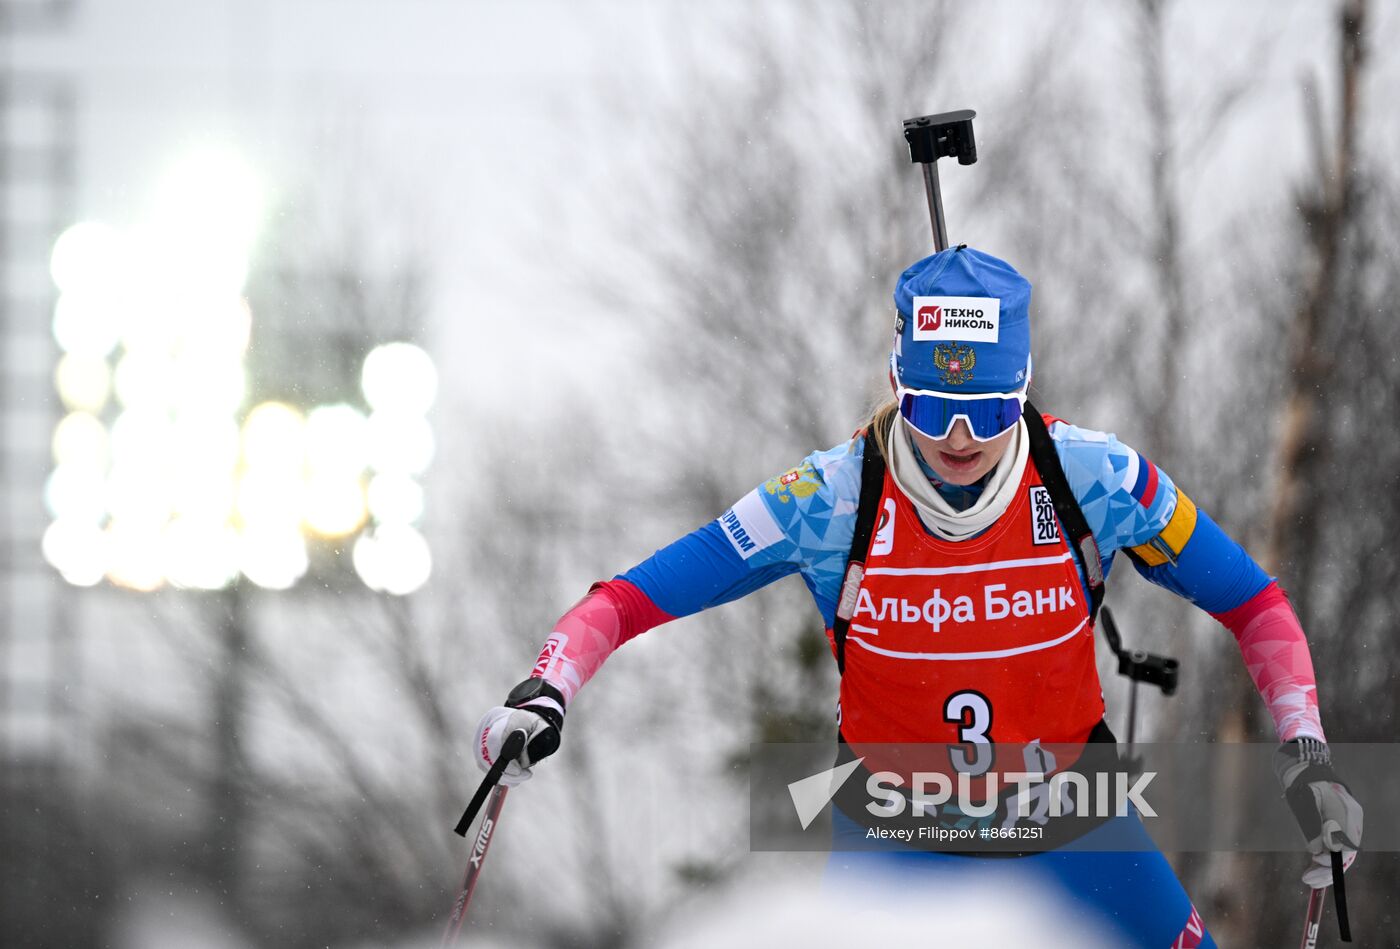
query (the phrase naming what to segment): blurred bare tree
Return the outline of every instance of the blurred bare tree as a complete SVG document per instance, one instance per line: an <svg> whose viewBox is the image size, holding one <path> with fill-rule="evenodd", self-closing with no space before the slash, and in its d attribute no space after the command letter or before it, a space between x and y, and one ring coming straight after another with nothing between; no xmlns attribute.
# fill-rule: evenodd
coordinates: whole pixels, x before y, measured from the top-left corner
<svg viewBox="0 0 1400 949"><path fill-rule="evenodd" d="M947 99L961 18L952 4L829 4L748 9L718 34L691 39L688 89L705 89L703 97L682 93L662 115L642 111L626 116L647 143L638 166L614 171L627 200L616 203L615 228L633 255L592 283L606 305L622 314L646 313L647 329L633 342L646 369L634 385L665 396L639 402L640 425L648 434L645 464L631 475L641 490L633 503L663 511L655 540L665 540L715 516L752 485L796 463L808 452L850 437L876 399L892 334L892 280L915 256L933 252L918 182L899 133L900 121ZM693 636L683 667L706 669L681 684L688 693L705 696L710 722L723 722L733 739L813 739L834 734L834 675L821 625L796 582L731 605ZM687 487L680 497L670 487L678 474ZM729 51L720 61L706 54L717 47Z"/></svg>
<svg viewBox="0 0 1400 949"><path fill-rule="evenodd" d="M1289 254L1281 271L1288 295L1276 311L1288 321L1273 328L1284 357L1276 390L1280 411L1271 458L1275 473L1261 562L1285 584L1309 634L1324 721L1332 741L1389 741L1398 711L1394 664L1377 662L1393 629L1393 611L1385 593L1392 568L1388 542L1400 525L1394 490L1400 443L1375 434L1392 431L1400 378L1394 354L1398 339L1393 300L1400 287L1400 238L1395 215L1400 205L1400 181L1377 147L1387 131L1388 102L1372 106L1364 100L1370 49L1377 44L1366 0L1341 0L1334 9L1334 73L1321 83L1309 75L1303 87L1304 123L1314 160L1294 189L1293 244L1303 252ZM1271 945L1296 936L1297 919L1269 912L1256 898L1259 890L1295 891L1299 862L1240 855L1221 876L1220 902L1236 908L1230 923L1237 938ZM1396 931L1384 898L1400 881L1400 863L1393 854L1375 853L1349 875L1348 889L1362 894L1353 901L1353 925L1364 940ZM1254 705L1236 700L1219 726L1222 738L1267 741L1269 729ZM1325 109L1322 88L1336 90L1333 109ZM1382 801L1362 801L1375 814Z"/></svg>

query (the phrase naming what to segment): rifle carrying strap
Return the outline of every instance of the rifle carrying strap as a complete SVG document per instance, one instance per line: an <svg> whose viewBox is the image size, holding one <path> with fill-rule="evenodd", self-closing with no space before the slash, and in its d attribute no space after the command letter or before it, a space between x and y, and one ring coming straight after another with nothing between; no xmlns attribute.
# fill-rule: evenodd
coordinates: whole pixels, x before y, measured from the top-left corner
<svg viewBox="0 0 1400 949"><path fill-rule="evenodd" d="M861 485L856 522L850 554L833 625L833 637L839 673L844 674L846 638L864 575L864 565L875 528L884 483L886 464L873 433L867 430L864 439Z"/></svg>
<svg viewBox="0 0 1400 949"><path fill-rule="evenodd" d="M1050 497L1061 527L1066 532L1069 547L1079 557L1089 589L1090 599L1090 625L1095 625L1105 591L1105 582L1099 548L1080 506L1070 487L1042 415L1028 400L1024 407L1023 417L1029 437L1029 454Z"/></svg>
<svg viewBox="0 0 1400 949"><path fill-rule="evenodd" d="M1099 548L1077 500L1070 488L1046 425L1039 411L1027 400L1023 415L1029 437L1029 457L1049 495L1060 524L1067 535L1068 545L1081 562L1088 585L1090 597L1090 624L1094 626L1104 597L1105 587ZM832 629L838 669L844 674L846 640L851 618L854 613L879 510L886 466L872 433L865 432L860 495L853 539Z"/></svg>

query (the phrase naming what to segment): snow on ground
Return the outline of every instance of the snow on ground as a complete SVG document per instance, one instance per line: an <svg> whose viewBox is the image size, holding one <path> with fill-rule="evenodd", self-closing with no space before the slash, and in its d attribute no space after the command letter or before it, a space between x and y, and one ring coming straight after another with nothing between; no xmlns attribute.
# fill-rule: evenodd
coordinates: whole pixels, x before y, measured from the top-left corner
<svg viewBox="0 0 1400 949"><path fill-rule="evenodd" d="M1110 936L1083 932L1082 922L1071 923L1054 897L1021 880L1013 890L945 884L921 898L899 897L870 887L837 891L810 880L792 879L777 883L749 879L738 882L717 896L695 901L634 944L659 949L709 949L716 946L799 946L805 948L893 945L958 946L1034 946L1043 949L1099 949L1116 945Z"/></svg>

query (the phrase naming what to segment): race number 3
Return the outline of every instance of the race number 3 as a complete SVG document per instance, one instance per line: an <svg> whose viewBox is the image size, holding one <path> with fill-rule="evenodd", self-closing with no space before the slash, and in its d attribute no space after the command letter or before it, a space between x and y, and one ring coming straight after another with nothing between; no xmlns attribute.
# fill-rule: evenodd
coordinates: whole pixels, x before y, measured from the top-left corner
<svg viewBox="0 0 1400 949"><path fill-rule="evenodd" d="M977 691L967 690L952 694L947 700L944 707L944 721L958 726L958 743L967 747L955 747L948 750L950 761L955 771L975 776L983 775L993 766L994 752L988 732L992 723L992 709L988 698Z"/></svg>
<svg viewBox="0 0 1400 949"><path fill-rule="evenodd" d="M989 744L992 740L988 734L992 721L992 709L987 697L976 691L969 690L955 693L946 700L944 711L944 721L958 725L958 741L962 743Z"/></svg>

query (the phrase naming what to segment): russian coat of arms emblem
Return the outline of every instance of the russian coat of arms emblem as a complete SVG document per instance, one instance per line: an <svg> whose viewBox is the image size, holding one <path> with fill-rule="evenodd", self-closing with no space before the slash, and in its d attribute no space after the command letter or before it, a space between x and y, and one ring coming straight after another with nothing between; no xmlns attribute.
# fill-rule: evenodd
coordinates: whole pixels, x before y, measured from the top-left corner
<svg viewBox="0 0 1400 949"><path fill-rule="evenodd" d="M943 376L943 383L947 385L960 385L972 379L972 370L976 362L976 354L971 346L952 343L941 343L933 349L933 361Z"/></svg>

